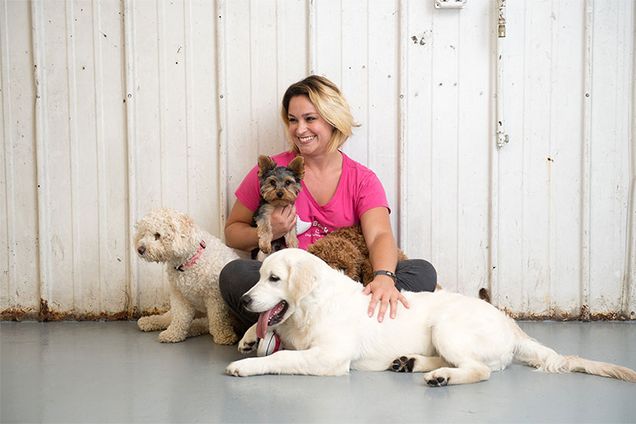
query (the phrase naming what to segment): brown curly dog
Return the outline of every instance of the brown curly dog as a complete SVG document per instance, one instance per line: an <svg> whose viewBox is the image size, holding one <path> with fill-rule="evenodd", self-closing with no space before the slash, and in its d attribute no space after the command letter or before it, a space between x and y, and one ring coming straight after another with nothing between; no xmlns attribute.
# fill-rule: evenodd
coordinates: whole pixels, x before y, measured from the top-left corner
<svg viewBox="0 0 636 424"><path fill-rule="evenodd" d="M317 256L323 260L333 268L341 270L348 276L353 279L360 282L365 286L373 280L373 269L369 259L369 253L360 225L342 228L328 234L324 237L308 247L307 251ZM400 250L398 250L398 261L407 260L407 256Z"/></svg>

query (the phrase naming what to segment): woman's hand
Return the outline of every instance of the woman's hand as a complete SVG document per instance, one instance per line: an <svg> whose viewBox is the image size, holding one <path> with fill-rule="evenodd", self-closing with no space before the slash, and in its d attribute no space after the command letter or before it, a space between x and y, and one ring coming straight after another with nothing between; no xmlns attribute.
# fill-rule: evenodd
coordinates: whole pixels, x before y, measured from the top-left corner
<svg viewBox="0 0 636 424"><path fill-rule="evenodd" d="M272 240L275 240L287 234L296 224L296 211L295 206L291 205L292 206L276 207L273 212L270 219L272 230Z"/></svg>
<svg viewBox="0 0 636 424"><path fill-rule="evenodd" d="M371 293L371 299L368 310L369 317L372 317L379 301L380 305L378 316L378 322L382 322L388 306L390 306L390 318L394 319L396 317L398 305L398 301L402 303L406 308L410 308L408 302L406 299L395 286L393 279L384 275L378 275L364 288L363 293L367 295Z"/></svg>

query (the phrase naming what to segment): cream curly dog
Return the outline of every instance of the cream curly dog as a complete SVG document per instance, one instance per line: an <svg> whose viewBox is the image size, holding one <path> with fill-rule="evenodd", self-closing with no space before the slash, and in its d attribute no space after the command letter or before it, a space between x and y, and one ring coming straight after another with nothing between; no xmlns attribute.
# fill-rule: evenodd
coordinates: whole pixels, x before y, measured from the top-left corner
<svg viewBox="0 0 636 424"><path fill-rule="evenodd" d="M170 287L170 310L163 314L143 317L138 320L138 327L144 331L166 330L159 334L160 342L181 342L187 337L202 334L209 331L215 343L229 345L239 340L232 327L229 311L219 293L218 280L221 269L229 262L239 257L235 251L228 247L216 237L197 227L189 216L174 210L164 208L151 211L136 224L135 247L138 254L144 261L165 263ZM207 313L207 318L194 319L197 312Z"/></svg>

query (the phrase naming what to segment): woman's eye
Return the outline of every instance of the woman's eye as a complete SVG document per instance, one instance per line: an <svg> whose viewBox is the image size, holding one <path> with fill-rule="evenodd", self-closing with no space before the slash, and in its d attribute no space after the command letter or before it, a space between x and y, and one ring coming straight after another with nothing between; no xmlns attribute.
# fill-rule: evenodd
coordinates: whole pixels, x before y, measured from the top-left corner
<svg viewBox="0 0 636 424"><path fill-rule="evenodd" d="M159 240L161 236L159 233L155 233L154 236L155 240Z"/></svg>
<svg viewBox="0 0 636 424"><path fill-rule="evenodd" d="M294 118L290 118L292 117L288 118L288 121L291 123L295 123L296 121L296 119Z"/></svg>
<svg viewBox="0 0 636 424"><path fill-rule="evenodd" d="M309 118L308 116L306 120L309 122L316 120L316 117L310 116Z"/></svg>

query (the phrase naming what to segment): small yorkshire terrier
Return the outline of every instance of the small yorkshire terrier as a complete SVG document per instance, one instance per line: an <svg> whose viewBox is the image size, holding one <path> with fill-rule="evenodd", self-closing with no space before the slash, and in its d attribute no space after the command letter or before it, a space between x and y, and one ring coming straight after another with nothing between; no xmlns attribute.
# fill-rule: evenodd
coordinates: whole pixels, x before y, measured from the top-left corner
<svg viewBox="0 0 636 424"><path fill-rule="evenodd" d="M301 189L301 181L304 175L304 160L302 156L298 156L291 161L288 166L279 166L268 156L262 155L258 157L260 192L261 198L259 207L254 216L259 242L259 249L265 254L272 253L272 240L271 215L275 207L293 205ZM284 241L287 247L298 247L298 241L295 226L284 237Z"/></svg>

